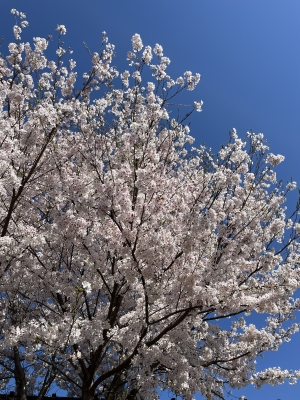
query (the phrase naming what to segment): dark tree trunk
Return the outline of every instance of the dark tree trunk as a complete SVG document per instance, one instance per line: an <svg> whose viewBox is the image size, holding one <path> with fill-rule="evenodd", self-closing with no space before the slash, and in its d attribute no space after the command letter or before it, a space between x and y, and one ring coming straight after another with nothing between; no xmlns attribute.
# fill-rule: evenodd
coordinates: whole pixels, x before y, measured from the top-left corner
<svg viewBox="0 0 300 400"><path fill-rule="evenodd" d="M138 393L138 389L134 388L135 389L132 389L128 395L127 394L126 400L135 400Z"/></svg>
<svg viewBox="0 0 300 400"><path fill-rule="evenodd" d="M14 346L13 350L14 352L14 359L15 367L14 371L16 384L16 389L17 399L20 400L27 400L27 399L26 376L22 367L19 352L17 346Z"/></svg>
<svg viewBox="0 0 300 400"><path fill-rule="evenodd" d="M93 384L94 383L89 380L85 382L83 382L82 389L82 400L94 400L95 390L92 386Z"/></svg>

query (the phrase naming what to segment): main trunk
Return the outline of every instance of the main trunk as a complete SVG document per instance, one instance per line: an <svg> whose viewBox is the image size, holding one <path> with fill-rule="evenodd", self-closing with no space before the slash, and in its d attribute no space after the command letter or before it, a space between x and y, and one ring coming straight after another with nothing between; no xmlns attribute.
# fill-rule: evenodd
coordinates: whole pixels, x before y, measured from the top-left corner
<svg viewBox="0 0 300 400"><path fill-rule="evenodd" d="M26 379L26 377L23 369L21 364L19 352L17 346L14 346L13 350L14 354L14 359L15 367L14 372L15 376L16 388L17 399L20 400L27 400Z"/></svg>
<svg viewBox="0 0 300 400"><path fill-rule="evenodd" d="M90 386L92 386L92 382L84 382L82 388L82 400L93 400L94 398L95 390Z"/></svg>

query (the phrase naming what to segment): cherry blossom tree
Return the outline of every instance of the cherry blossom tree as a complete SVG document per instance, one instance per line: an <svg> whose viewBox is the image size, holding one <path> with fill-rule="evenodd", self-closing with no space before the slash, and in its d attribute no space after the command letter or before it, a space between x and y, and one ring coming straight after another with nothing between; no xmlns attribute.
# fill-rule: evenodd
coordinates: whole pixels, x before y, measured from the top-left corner
<svg viewBox="0 0 300 400"><path fill-rule="evenodd" d="M92 65L81 86L77 82L74 59L68 60L62 37L67 31L63 25L58 26L57 60L48 59L45 55L50 39L34 38L33 45L21 41L22 29L26 28L25 14L12 10L17 22L14 28L15 42L8 45L9 54L0 58L0 199L1 324L0 361L3 391L9 379L15 379L18 397L25 399L29 393L44 395L54 382L70 394L88 400L97 396L103 399L158 399L157 388L168 389L188 400L198 391L210 398L223 398L227 387L240 388L250 383L257 385L282 383L287 377L294 384L300 373L271 368L259 373L255 369L255 358L268 350L275 350L299 328L292 320L300 304L292 295L299 287L299 202L289 216L284 205L287 195L297 184L291 181L286 187L277 182L274 169L285 157L270 153L262 134L248 133L244 142L233 128L228 142L215 156L203 146L195 149L186 120L193 111L201 111L202 101L195 102L184 115L177 113L176 98L182 90L194 90L201 77L188 71L175 80L166 73L170 61L159 44L144 47L139 34L133 35L128 70L119 73L112 65L114 50L104 31L101 52L91 54ZM255 312L266 316L264 327L257 327L251 317Z"/></svg>

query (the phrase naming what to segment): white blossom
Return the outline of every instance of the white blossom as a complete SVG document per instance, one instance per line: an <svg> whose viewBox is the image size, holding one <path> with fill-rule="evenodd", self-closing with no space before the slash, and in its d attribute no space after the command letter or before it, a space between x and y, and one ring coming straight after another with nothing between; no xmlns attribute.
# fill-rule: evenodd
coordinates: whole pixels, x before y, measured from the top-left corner
<svg viewBox="0 0 300 400"><path fill-rule="evenodd" d="M91 288L91 284L89 282L85 281L84 282L83 280L82 285L84 289L87 293L91 293L92 289Z"/></svg>
<svg viewBox="0 0 300 400"><path fill-rule="evenodd" d="M153 50L153 51L157 56L162 57L163 55L163 47L161 45L157 44L156 44Z"/></svg>
<svg viewBox="0 0 300 400"><path fill-rule="evenodd" d="M57 25L57 26L56 30L60 33L58 34L65 35L67 31L66 30L65 26L63 25Z"/></svg>
<svg viewBox="0 0 300 400"><path fill-rule="evenodd" d="M142 50L143 46L143 44L141 38L139 34L136 34L132 36L132 45L134 52Z"/></svg>
<svg viewBox="0 0 300 400"><path fill-rule="evenodd" d="M288 190L293 190L297 188L297 183L294 181L290 182L286 185L286 187Z"/></svg>
<svg viewBox="0 0 300 400"><path fill-rule="evenodd" d="M279 164L283 161L284 161L285 157L281 155L280 154L276 155L272 153L269 153L267 157L266 162L270 164L271 167L275 166Z"/></svg>
<svg viewBox="0 0 300 400"><path fill-rule="evenodd" d="M202 110L203 101L199 101L201 102L194 102L194 106L197 112L201 112Z"/></svg>

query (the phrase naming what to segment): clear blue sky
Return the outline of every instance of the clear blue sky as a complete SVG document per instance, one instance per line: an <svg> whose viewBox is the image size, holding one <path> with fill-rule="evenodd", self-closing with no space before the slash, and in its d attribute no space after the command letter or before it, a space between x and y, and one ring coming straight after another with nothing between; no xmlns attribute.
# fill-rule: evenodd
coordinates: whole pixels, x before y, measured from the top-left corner
<svg viewBox="0 0 300 400"><path fill-rule="evenodd" d="M165 55L171 59L170 74L177 77L187 70L201 73L201 81L196 91L188 94L184 100L188 102L200 99L204 100L203 112L193 117L191 131L199 145L204 142L216 152L222 143L226 143L228 131L234 126L242 137L250 129L264 133L273 153L285 154L286 160L278 170L278 177L286 181L292 177L300 184L299 156L300 102L300 54L299 49L300 19L300 0L104 0L27 0L1 0L0 25L0 36L5 35L4 49L11 38L13 19L9 12L12 7L26 13L30 25L24 36L28 41L31 36L47 37L49 33L54 35L57 24L66 24L65 44L74 50L73 57L77 62L80 71L89 69L89 59L81 42L86 41L92 52L99 49L102 30L107 32L110 42L116 45L117 58L115 62L121 70L126 68L126 52L131 48L131 35L140 33L144 44L154 45L158 43L163 46ZM267 366L278 366L289 369L300 369L300 333L289 343L284 345L280 351L266 356L264 360L258 362L258 369ZM258 391L248 388L233 394L238 397L244 394L250 400L300 400L300 384L293 386L286 384L275 388L267 386ZM161 398L168 399L168 395L164 394Z"/></svg>

